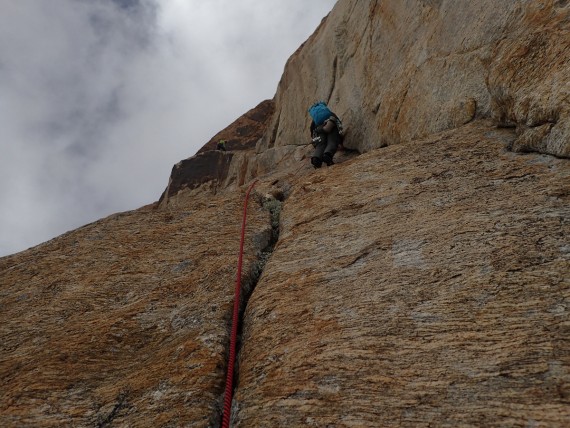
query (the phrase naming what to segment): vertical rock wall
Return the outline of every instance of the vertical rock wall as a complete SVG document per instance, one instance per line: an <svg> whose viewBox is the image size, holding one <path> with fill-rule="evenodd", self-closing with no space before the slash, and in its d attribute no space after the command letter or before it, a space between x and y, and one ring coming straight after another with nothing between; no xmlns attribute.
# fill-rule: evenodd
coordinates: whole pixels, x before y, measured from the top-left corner
<svg viewBox="0 0 570 428"><path fill-rule="evenodd" d="M460 126L478 117L492 117L520 128L521 140L516 146L567 157L569 153L568 117L570 69L570 7L567 2L550 0L516 1L481 0L472 2L413 0L395 1L367 1L347 0L338 2L332 12L312 36L288 61L276 95L276 113L269 130L257 149L262 153L274 147L290 147L288 153L294 153L294 145L307 144L309 119L306 110L315 100L326 100L344 121L347 128L346 145L364 152L373 148L418 138L435 132ZM546 124L547 128L526 132L528 127L532 128Z"/></svg>
<svg viewBox="0 0 570 428"><path fill-rule="evenodd" d="M263 120L256 125L254 134L239 134L234 123L219 133L229 140L233 137L257 142L255 153L240 154L233 159L226 178L219 180L221 188L241 184L253 178L296 167L308 157L311 151L307 108L317 100L325 100L342 119L346 129L345 146L363 152L392 144L410 141L443 130L456 128L476 119L492 118L497 125L516 128L518 137L509 148L521 152L536 151L566 158L570 155L570 4L560 0L506 1L483 0L468 2L419 0L389 1L368 1L344 0L338 2L314 33L289 59L270 108L262 104L236 121L251 122L251 114L255 109L264 112Z"/></svg>

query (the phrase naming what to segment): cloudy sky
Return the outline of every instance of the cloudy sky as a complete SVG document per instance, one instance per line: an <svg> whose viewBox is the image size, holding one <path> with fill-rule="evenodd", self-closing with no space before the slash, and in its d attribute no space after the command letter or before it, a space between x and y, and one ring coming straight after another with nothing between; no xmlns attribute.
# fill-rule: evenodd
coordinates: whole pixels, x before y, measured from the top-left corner
<svg viewBox="0 0 570 428"><path fill-rule="evenodd" d="M286 60L316 28L321 20L334 7L334 0L0 0L0 257L22 250L110 214L137 208L157 200L166 186L172 165L192 155L217 132L262 100L273 97Z"/></svg>

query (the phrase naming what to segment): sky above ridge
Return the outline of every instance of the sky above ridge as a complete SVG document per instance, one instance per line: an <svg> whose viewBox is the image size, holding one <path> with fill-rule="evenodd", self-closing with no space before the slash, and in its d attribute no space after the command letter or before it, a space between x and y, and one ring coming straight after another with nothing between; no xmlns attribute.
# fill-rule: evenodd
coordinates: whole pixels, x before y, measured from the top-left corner
<svg viewBox="0 0 570 428"><path fill-rule="evenodd" d="M110 214L138 208L157 200L166 186L172 165L191 156L216 133L263 100L273 97L287 59L314 30L335 4L336 0L87 0L0 0L0 219L0 257L23 250Z"/></svg>

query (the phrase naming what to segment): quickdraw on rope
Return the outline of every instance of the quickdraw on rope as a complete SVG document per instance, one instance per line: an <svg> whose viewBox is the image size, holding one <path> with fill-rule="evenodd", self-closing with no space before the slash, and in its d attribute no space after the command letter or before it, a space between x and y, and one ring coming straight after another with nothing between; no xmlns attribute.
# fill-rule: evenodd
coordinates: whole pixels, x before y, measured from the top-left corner
<svg viewBox="0 0 570 428"><path fill-rule="evenodd" d="M222 423L221 428L229 428L231 412L231 407L233 396L233 383L235 360L237 337L239 318L239 307L241 287L241 278L243 255L247 210L249 195L251 191L257 182L256 179L248 188L245 198L241 231L241 236L237 270L233 311L232 326L230 340L230 348L228 360L228 367L226 379L224 399L224 405Z"/></svg>

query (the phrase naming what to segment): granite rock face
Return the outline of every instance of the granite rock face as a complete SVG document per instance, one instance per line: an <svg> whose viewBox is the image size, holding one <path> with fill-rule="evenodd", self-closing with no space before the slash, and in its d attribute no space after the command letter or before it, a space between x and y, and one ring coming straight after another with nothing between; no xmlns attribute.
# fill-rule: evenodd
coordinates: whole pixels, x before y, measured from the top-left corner
<svg viewBox="0 0 570 428"><path fill-rule="evenodd" d="M229 322L231 318L243 194L238 192L226 196L194 198L182 207L163 210L149 207L108 217L24 252L0 259L0 383L0 427L124 426L213 426L220 417L220 401L224 385ZM248 287L248 278L257 263L257 255L268 245L271 234L269 213L253 200L250 206L244 269L244 287Z"/></svg>
<svg viewBox="0 0 570 428"><path fill-rule="evenodd" d="M492 114L500 124L516 126L518 137L512 146L515 151L548 153L563 157L570 158L570 6L567 1L554 1L550 2L529 2L519 26L509 33L497 46L494 59L491 64L488 80L492 104Z"/></svg>
<svg viewBox="0 0 570 428"><path fill-rule="evenodd" d="M306 132L309 122L306 110L315 100L324 99L344 121L348 132L347 145L362 152L387 145L415 139L436 132L460 126L476 118L491 117L518 127L524 141L526 128L549 124L551 128L530 138L532 143L515 143L531 150L567 157L570 153L569 113L570 79L570 6L567 1L539 0L526 1L510 0L501 1L483 0L459 3L449 0L360 1L348 0L338 2L332 12L312 36L289 60L276 94L276 112L268 132L258 147L258 151L306 143Z"/></svg>
<svg viewBox="0 0 570 428"><path fill-rule="evenodd" d="M384 146L417 139L433 133L461 126L476 119L490 118L499 126L516 128L518 137L509 148L514 151L551 154L560 157L570 157L570 2L557 0L506 1L481 0L459 4L451 0L358 1L344 0L338 2L316 31L289 59L273 100L264 102L215 136L201 151L211 149L218 138L240 138L237 123L251 123L252 111L259 111L253 134L246 133L247 148L256 143L255 155L243 153L240 145L235 145L237 155L231 161L228 174L220 181L224 187L240 185L256 177L292 168L311 156L308 107L317 100L325 100L342 119L346 130L345 146L360 153Z"/></svg>
<svg viewBox="0 0 570 428"><path fill-rule="evenodd" d="M478 121L457 129L409 143L378 150L298 179L282 210L280 239L247 306L234 426L568 426L570 416L570 161L543 155L517 155L506 149L517 136L513 130L498 130L488 123Z"/></svg>
<svg viewBox="0 0 570 428"><path fill-rule="evenodd" d="M569 52L570 2L543 0L457 3L447 0L360 1L340 0L313 35L290 57L274 99L262 103L212 138L197 155L175 165L166 190L157 203L102 219L23 252L0 259L0 427L109 426L124 427L219 426L245 187L255 177L258 182L249 204L241 308L242 324L232 419L234 426L412 426L566 427L570 425L570 267ZM337 153L334 166L314 170L309 163L307 107L316 99L326 99L345 122L347 151ZM227 153L211 150L219 137L229 141Z"/></svg>

